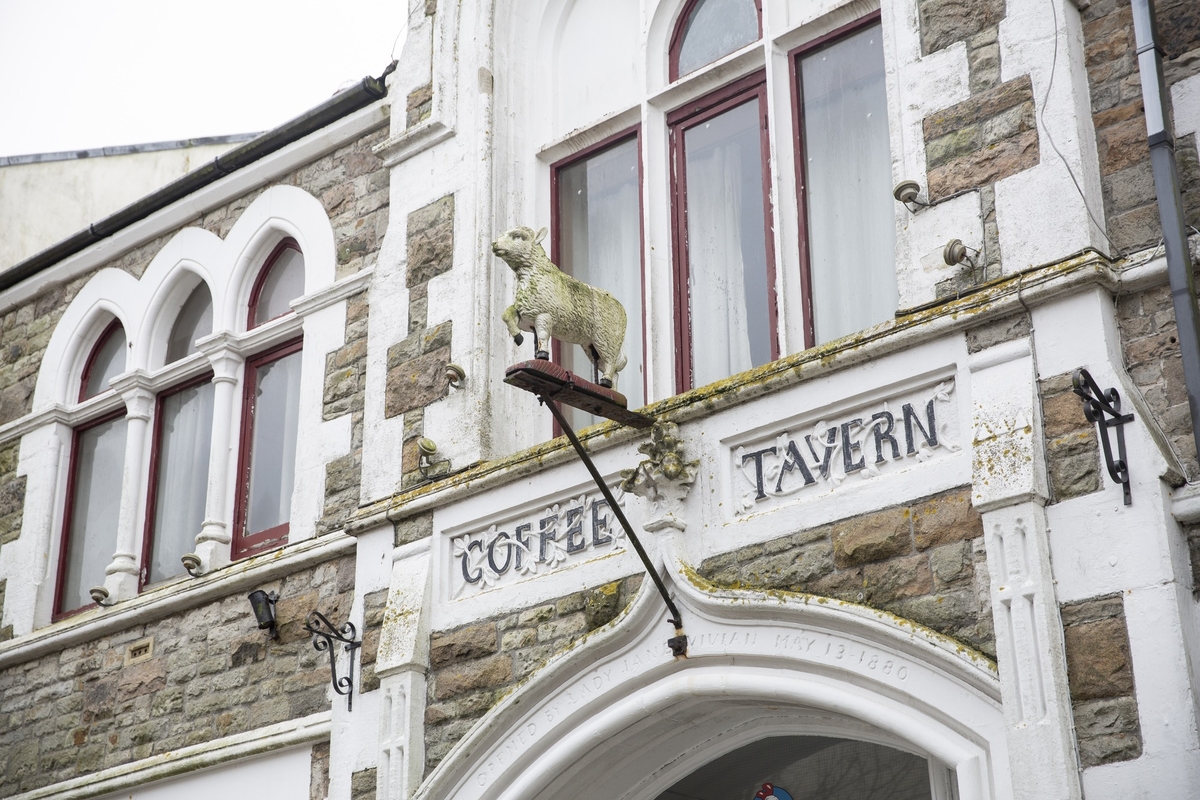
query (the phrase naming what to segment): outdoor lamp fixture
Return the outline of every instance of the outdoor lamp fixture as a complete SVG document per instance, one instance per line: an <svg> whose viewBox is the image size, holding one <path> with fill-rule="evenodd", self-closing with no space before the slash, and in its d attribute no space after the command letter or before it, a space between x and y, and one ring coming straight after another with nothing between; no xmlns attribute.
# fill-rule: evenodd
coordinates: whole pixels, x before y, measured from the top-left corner
<svg viewBox="0 0 1200 800"><path fill-rule="evenodd" d="M955 266L963 264L970 266L973 283L979 283L978 266L977 259L980 254L979 250L967 246L959 239L955 238L950 240L943 249L943 261L948 266Z"/></svg>
<svg viewBox="0 0 1200 800"><path fill-rule="evenodd" d="M275 612L275 606L278 596L275 592L266 592L260 589L249 594L248 598L250 602L259 628L268 630L268 634L271 639L278 639Z"/></svg>
<svg viewBox="0 0 1200 800"><path fill-rule="evenodd" d="M913 214L922 208L930 206L927 202L922 201L918 199L921 187L916 181L908 180L903 180L894 187L893 194L894 198L899 202L903 203Z"/></svg>
<svg viewBox="0 0 1200 800"><path fill-rule="evenodd" d="M319 652L328 651L331 671L331 680L335 693L347 696L347 710L352 712L353 679L354 671L354 651L362 646L362 641L355 641L356 627L348 621L338 629L323 615L315 610L309 614L304 629L313 635L313 647ZM348 675L338 679L335 651L332 645L335 640L343 644L349 655Z"/></svg>

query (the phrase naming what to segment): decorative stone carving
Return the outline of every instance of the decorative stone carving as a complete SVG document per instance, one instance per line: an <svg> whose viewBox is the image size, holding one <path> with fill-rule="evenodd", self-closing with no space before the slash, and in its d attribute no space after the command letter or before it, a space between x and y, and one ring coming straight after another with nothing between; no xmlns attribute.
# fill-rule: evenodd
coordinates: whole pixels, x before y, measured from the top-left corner
<svg viewBox="0 0 1200 800"><path fill-rule="evenodd" d="M658 422L651 428L651 440L639 446L638 451L648 457L634 469L622 471L621 490L646 498L652 503L651 517L643 526L646 531L653 532L669 527L684 531L687 523L680 516L682 504L697 476L698 461L685 461L677 424Z"/></svg>
<svg viewBox="0 0 1200 800"><path fill-rule="evenodd" d="M524 226L514 228L500 236L492 245L493 253L507 263L516 273L517 281L514 303L503 312L502 317L510 334L519 346L523 341L522 330L534 332L536 357L544 360L549 358L549 342L552 337L566 343L579 344L593 364L595 381L607 388L615 388L618 373L627 363L624 347L626 328L626 313L620 302L608 292L585 284L565 274L550 261L540 243L546 234L545 227L536 232Z"/></svg>

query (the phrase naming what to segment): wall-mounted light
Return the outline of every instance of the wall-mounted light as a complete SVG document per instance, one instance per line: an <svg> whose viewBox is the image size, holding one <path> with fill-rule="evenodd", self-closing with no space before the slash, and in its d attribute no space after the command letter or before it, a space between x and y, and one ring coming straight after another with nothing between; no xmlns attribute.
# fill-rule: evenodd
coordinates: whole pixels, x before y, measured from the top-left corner
<svg viewBox="0 0 1200 800"><path fill-rule="evenodd" d="M430 479L443 476L449 473L450 461L444 458L435 458L438 448L435 442L428 438L423 437L418 440L417 445L419 455L418 468L423 478Z"/></svg>
<svg viewBox="0 0 1200 800"><path fill-rule="evenodd" d="M947 266L956 266L962 264L970 265L973 283L979 283L977 258L980 254L979 250L965 246L960 239L955 238L950 240L943 249L943 259Z"/></svg>
<svg viewBox="0 0 1200 800"><path fill-rule="evenodd" d="M109 599L110 593L103 585L90 588L89 593L92 599L98 606L105 607L115 604L111 602L104 602Z"/></svg>
<svg viewBox="0 0 1200 800"><path fill-rule="evenodd" d="M904 204L913 214L930 204L919 199L921 187L916 181L908 180L904 180L894 186L893 195L898 202Z"/></svg>
<svg viewBox="0 0 1200 800"><path fill-rule="evenodd" d="M252 592L248 595L259 629L268 630L268 634L271 639L278 639L275 612L275 606L279 596L273 591L269 593L260 589Z"/></svg>
<svg viewBox="0 0 1200 800"><path fill-rule="evenodd" d="M460 389L466 378L465 370L459 365L455 363L448 363L445 368L445 376L450 388Z"/></svg>
<svg viewBox="0 0 1200 800"><path fill-rule="evenodd" d="M199 577L201 573L202 562L200 557L194 553L188 553L181 556L181 561L186 572L193 577Z"/></svg>

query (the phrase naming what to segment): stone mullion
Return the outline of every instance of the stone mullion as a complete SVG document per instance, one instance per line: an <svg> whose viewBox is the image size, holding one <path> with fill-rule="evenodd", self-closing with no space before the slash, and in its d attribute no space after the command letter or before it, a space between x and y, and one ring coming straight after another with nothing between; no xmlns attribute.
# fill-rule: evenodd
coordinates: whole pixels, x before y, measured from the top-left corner
<svg viewBox="0 0 1200 800"><path fill-rule="evenodd" d="M234 412L240 408L237 395L238 378L243 362L241 355L232 350L224 339L217 339L210 347L201 347L208 356L213 369L214 396L211 440L213 444L209 455L208 474L204 520L196 539L195 556L199 562L198 573L203 574L230 563L231 524L227 518L227 495L230 482L230 459L237 456L237 448L231 441Z"/></svg>
<svg viewBox="0 0 1200 800"><path fill-rule="evenodd" d="M138 594L141 550L138 539L141 517L141 502L145 480L143 468L147 434L154 407L154 395L145 384L145 374L136 370L114 381L112 385L126 403L126 436L121 498L119 509L116 546L112 561L105 570L104 588L110 602L132 598Z"/></svg>
<svg viewBox="0 0 1200 800"><path fill-rule="evenodd" d="M1019 338L978 351L970 359L973 406L973 503L983 516L1001 687L1015 798L1081 798L1078 770L1063 768L1076 763L1071 706L1067 685L1065 649L1054 586L1044 505L1047 501L1043 448L1037 403L1037 383L1029 338Z"/></svg>

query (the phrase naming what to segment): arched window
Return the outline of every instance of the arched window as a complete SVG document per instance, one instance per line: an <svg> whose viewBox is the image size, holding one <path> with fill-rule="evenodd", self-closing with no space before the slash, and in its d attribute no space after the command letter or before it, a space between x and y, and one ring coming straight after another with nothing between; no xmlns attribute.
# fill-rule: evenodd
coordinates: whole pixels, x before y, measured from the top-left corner
<svg viewBox="0 0 1200 800"><path fill-rule="evenodd" d="M116 549L124 465L126 430L125 408L118 410L81 424L74 429L58 569L57 591L54 608L56 618L91 606L90 589L103 583L106 569ZM125 371L126 338L121 322L114 320L101 335L85 363L80 379L80 402L108 390L110 379Z"/></svg>
<svg viewBox="0 0 1200 800"><path fill-rule="evenodd" d="M725 800L731 798L770 800L801 800L809 798L828 800L930 800L932 792L928 759L876 743L823 736L782 736L764 739L742 747L715 759L679 781L658 796L657 800Z"/></svg>
<svg viewBox="0 0 1200 800"><path fill-rule="evenodd" d="M212 333L212 298L207 284L202 281L191 293L181 308L169 334L165 362L172 363L196 352L196 340Z"/></svg>
<svg viewBox="0 0 1200 800"><path fill-rule="evenodd" d="M102 333L86 362L81 377L80 401L88 399L108 390L110 380L125 371L126 359L126 336L123 328L118 320L113 320Z"/></svg>
<svg viewBox="0 0 1200 800"><path fill-rule="evenodd" d="M723 57L761 38L761 0L689 0L680 16L670 46L670 79L673 81Z"/></svg>
<svg viewBox="0 0 1200 800"><path fill-rule="evenodd" d="M253 328L290 312L290 302L304 294L304 256L293 239L285 239L272 251L257 279L250 295L248 328Z"/></svg>
<svg viewBox="0 0 1200 800"><path fill-rule="evenodd" d="M289 530L291 502L295 479L295 459L297 446L302 338L293 338L247 359L243 381L242 417L233 537L231 553L235 559L286 544ZM289 239L277 246L263 266L250 295L249 328L291 312L291 302L304 293L304 256L294 241Z"/></svg>

